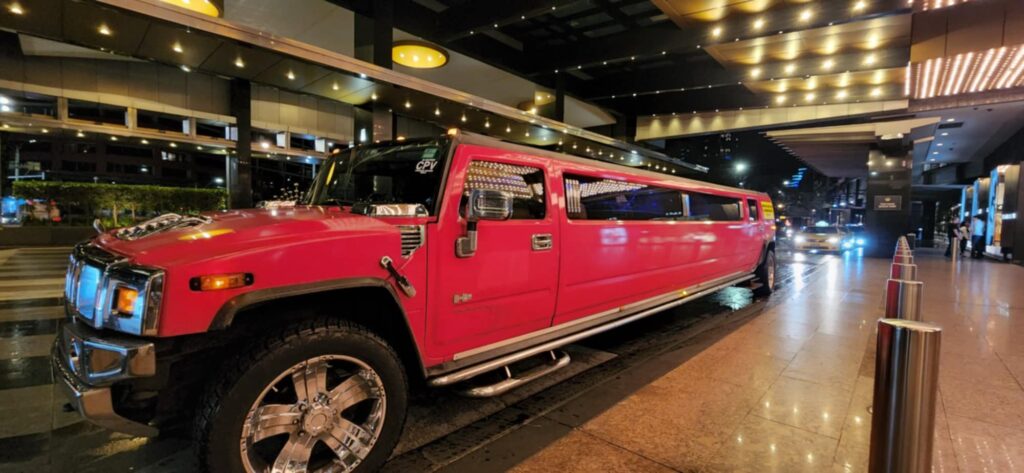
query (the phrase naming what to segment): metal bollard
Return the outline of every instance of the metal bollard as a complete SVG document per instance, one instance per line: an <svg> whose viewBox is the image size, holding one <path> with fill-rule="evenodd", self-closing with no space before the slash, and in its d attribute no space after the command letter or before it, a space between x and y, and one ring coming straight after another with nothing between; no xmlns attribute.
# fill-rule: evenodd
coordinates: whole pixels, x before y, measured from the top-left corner
<svg viewBox="0 0 1024 473"><path fill-rule="evenodd" d="M921 315L921 311L923 296L923 283L918 281L911 281L899 279L890 279L887 281L884 301L884 318L909 320L918 321L922 320Z"/></svg>
<svg viewBox="0 0 1024 473"><path fill-rule="evenodd" d="M941 329L935 325L916 321L880 319L877 328L877 349L869 462L869 473L926 473L931 470L941 341Z"/></svg>
<svg viewBox="0 0 1024 473"><path fill-rule="evenodd" d="M891 266L890 278L909 281L916 281L917 265L913 264L893 263Z"/></svg>

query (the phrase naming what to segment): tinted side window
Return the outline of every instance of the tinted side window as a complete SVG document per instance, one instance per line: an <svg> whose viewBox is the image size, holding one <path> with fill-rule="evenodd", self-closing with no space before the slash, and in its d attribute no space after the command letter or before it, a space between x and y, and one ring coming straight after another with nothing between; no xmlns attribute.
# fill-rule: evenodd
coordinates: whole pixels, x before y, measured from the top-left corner
<svg viewBox="0 0 1024 473"><path fill-rule="evenodd" d="M697 220L726 221L737 221L742 219L741 204L742 200L729 197L699 193L688 193L689 200L690 220Z"/></svg>
<svg viewBox="0 0 1024 473"><path fill-rule="evenodd" d="M546 206L543 170L533 167L483 161L472 161L467 170L464 195L462 205L466 205L466 199L470 190L476 189L504 191L513 194L513 212L512 219L541 219L545 217Z"/></svg>
<svg viewBox="0 0 1024 473"><path fill-rule="evenodd" d="M747 200L749 214L747 219L751 222L756 222L758 219L758 203L754 200Z"/></svg>
<svg viewBox="0 0 1024 473"><path fill-rule="evenodd" d="M678 190L655 187L623 181L571 175L565 175L565 181L568 218L573 219L598 220L675 220L684 216L683 193Z"/></svg>

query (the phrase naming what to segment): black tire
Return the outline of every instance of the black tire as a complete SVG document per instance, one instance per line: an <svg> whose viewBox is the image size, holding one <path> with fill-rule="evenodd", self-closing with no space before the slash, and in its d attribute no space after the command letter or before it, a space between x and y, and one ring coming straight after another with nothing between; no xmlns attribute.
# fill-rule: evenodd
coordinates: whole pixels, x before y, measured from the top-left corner
<svg viewBox="0 0 1024 473"><path fill-rule="evenodd" d="M753 291L756 296L769 296L774 292L776 268L776 260L774 250L769 249L763 262L755 271L755 276L761 285Z"/></svg>
<svg viewBox="0 0 1024 473"><path fill-rule="evenodd" d="M362 362L376 373L384 392L381 398L386 400L381 410L384 414L379 433L369 452L355 468L357 472L377 471L389 457L398 441L405 422L408 399L408 382L399 357L386 341L363 327L346 321L320 318L290 325L259 341L227 363L225 368L211 383L199 406L194 425L195 456L199 470L220 473L245 472L241 443L246 416L272 383L298 364L317 357L339 355Z"/></svg>

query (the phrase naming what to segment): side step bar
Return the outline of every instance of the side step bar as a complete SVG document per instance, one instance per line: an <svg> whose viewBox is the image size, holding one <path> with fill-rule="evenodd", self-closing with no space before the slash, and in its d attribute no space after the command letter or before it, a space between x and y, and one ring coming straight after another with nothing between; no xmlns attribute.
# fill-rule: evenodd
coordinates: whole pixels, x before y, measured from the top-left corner
<svg viewBox="0 0 1024 473"><path fill-rule="evenodd" d="M428 385L435 387L446 386L460 382L538 354L553 350L577 341L621 326L665 310L700 298L724 288L736 285L754 278L751 273L701 290L680 298L671 301L630 315L615 319L607 323L577 332L531 347L487 361L428 379Z"/></svg>
<svg viewBox="0 0 1024 473"><path fill-rule="evenodd" d="M480 398L497 396L536 379L554 372L566 366L570 363L571 359L568 353L560 350L557 351L553 350L549 352L551 360L536 367L530 369L514 377L508 364L503 367L507 378L494 384L470 388L459 392L466 396Z"/></svg>

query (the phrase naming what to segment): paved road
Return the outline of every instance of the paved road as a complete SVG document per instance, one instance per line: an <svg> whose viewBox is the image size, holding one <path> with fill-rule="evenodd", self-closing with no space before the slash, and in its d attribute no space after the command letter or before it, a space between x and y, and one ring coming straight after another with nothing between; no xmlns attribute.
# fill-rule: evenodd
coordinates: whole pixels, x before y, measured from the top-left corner
<svg viewBox="0 0 1024 473"><path fill-rule="evenodd" d="M49 349L63 314L60 298L68 248L0 250L0 471L129 471L157 472L190 470L187 438L141 439L110 433L80 421L76 414L62 411L63 397L55 388L48 361ZM501 397L481 400L464 398L442 389L417 396L399 452L386 467L391 471L476 470L492 460L486 454L488 444L505 436L529 420L567 402L589 402L599 407L604 399L585 399L586 390L609 381L658 354L689 344L699 344L772 305L771 300L754 300L749 289L730 288L568 348L574 360L567 369ZM822 260L836 256L794 254L781 250L779 275L783 288L802 285Z"/></svg>

